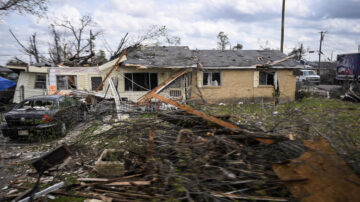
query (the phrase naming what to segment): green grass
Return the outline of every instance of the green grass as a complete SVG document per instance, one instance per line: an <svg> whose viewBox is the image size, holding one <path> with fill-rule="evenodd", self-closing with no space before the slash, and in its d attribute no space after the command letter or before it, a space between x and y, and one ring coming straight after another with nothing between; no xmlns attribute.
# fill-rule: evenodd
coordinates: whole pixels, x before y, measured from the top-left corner
<svg viewBox="0 0 360 202"><path fill-rule="evenodd" d="M232 105L223 106L215 105L201 107L202 110L209 114L216 115L231 115L230 122L247 125L251 128L257 127L269 132L273 130L278 134L283 135L293 134L297 139L312 139L320 135L327 137L330 141L331 146L346 159L348 163L356 165L360 158L360 103L345 102L337 99L313 98L306 98L299 101L290 103L283 103L276 106L269 104L254 104ZM360 167L357 169L360 171Z"/></svg>

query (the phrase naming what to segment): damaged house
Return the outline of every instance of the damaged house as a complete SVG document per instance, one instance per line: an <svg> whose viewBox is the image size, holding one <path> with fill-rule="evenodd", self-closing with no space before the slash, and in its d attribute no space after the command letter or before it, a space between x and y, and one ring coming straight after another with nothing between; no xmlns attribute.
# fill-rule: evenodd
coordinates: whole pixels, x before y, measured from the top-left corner
<svg viewBox="0 0 360 202"><path fill-rule="evenodd" d="M276 91L280 101L293 101L295 97L296 78L293 74L293 70L301 67L292 59L286 59L286 55L276 50L191 50L185 46L173 46L169 47L157 46L144 46L137 50L126 54L112 73L110 77L117 87L118 92L122 99L130 100L136 102L154 88L163 96L174 99L199 100L203 99L209 102L234 102L245 99L253 100L258 99L273 99ZM36 95L51 94L66 94L76 90L95 92L98 87L115 64L116 59L97 67L28 67L26 71L20 73L19 80L13 102L18 102L25 98ZM107 90L109 84L109 79L107 79L97 93L110 94Z"/></svg>

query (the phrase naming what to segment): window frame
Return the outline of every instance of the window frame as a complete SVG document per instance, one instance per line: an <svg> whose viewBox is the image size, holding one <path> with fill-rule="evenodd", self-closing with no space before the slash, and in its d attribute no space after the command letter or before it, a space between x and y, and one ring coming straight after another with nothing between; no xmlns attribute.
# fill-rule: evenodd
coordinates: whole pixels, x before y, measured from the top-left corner
<svg viewBox="0 0 360 202"><path fill-rule="evenodd" d="M124 91L129 92L139 92L148 91L153 89L157 86L159 85L158 74L157 72L127 72L125 73L124 74ZM141 86L142 90L134 90L134 85L136 85L134 79L134 74L148 74L148 83L149 87L150 88L146 89L147 87L142 86L139 84L137 84ZM152 87L151 74L156 75L156 84L153 86ZM127 89L128 85L128 81L129 82L131 83L131 87ZM131 74L131 79L129 77ZM130 81L128 80L130 79Z"/></svg>
<svg viewBox="0 0 360 202"><path fill-rule="evenodd" d="M218 87L222 86L222 75L220 70L216 71L212 70L214 71L204 71L202 76L203 76L202 86L205 87ZM211 85L207 84L207 85L204 84L205 80L204 77L205 79L205 74L207 74L211 75L211 78L210 79L211 81L214 73L218 73L219 75L219 80L220 78L219 85Z"/></svg>
<svg viewBox="0 0 360 202"><path fill-rule="evenodd" d="M97 87L100 85L103 80L103 77L101 76L92 76L90 77L91 85L91 89L92 91L96 91ZM101 79L99 85L95 86L93 86L93 80L92 79L94 78L100 78ZM99 90L100 91L104 90L103 89L103 85L104 86L103 84Z"/></svg>
<svg viewBox="0 0 360 202"><path fill-rule="evenodd" d="M59 90L65 90L78 89L77 79L77 75L56 75L56 89ZM70 76L74 77L75 87L76 88L69 88L69 82L68 77ZM65 84L64 88L59 88L59 82L58 82L60 77L65 77Z"/></svg>
<svg viewBox="0 0 360 202"><path fill-rule="evenodd" d="M46 87L47 78L46 80L46 74L36 74L35 76L34 89L46 89L47 85ZM43 76L45 79L45 81L38 81L38 77L42 76L41 77ZM41 88L36 85L40 83L43 83L44 84L44 88Z"/></svg>
<svg viewBox="0 0 360 202"><path fill-rule="evenodd" d="M265 71L259 71L259 86L274 86L274 74L276 73L272 74L271 74ZM262 81L261 79L261 75L262 73L266 74L266 79L265 84L262 84L261 81ZM268 82L268 78L270 74L273 78L272 81L273 81L272 84L269 84Z"/></svg>

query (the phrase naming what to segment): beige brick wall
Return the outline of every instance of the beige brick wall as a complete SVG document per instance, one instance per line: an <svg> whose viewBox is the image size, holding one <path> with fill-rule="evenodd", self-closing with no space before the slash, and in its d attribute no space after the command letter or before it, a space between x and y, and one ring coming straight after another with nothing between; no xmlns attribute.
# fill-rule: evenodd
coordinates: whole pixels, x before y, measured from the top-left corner
<svg viewBox="0 0 360 202"><path fill-rule="evenodd" d="M254 86L254 74L255 70L221 70L221 86L211 87L208 86L204 87L202 85L202 73L193 73L193 84L197 83L204 99L210 102L215 101L224 101L222 102L244 99L268 98L273 99L274 87L272 86ZM292 75L292 71L288 70L278 70L278 80L280 88L280 97L282 101L293 101L295 97L296 78ZM199 99L199 92L194 85L192 92L192 96L196 99L195 100Z"/></svg>

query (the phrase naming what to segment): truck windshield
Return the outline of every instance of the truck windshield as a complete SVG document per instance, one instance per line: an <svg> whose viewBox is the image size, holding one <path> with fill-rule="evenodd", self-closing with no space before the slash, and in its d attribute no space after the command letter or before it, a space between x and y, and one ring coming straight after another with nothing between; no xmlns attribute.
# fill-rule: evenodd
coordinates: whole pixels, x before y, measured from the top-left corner
<svg viewBox="0 0 360 202"><path fill-rule="evenodd" d="M315 71L308 71L308 75L316 75Z"/></svg>
<svg viewBox="0 0 360 202"><path fill-rule="evenodd" d="M51 108L56 106L54 100L50 100L42 99L40 100L25 100L14 107L14 109L30 109L43 110L47 110Z"/></svg>

